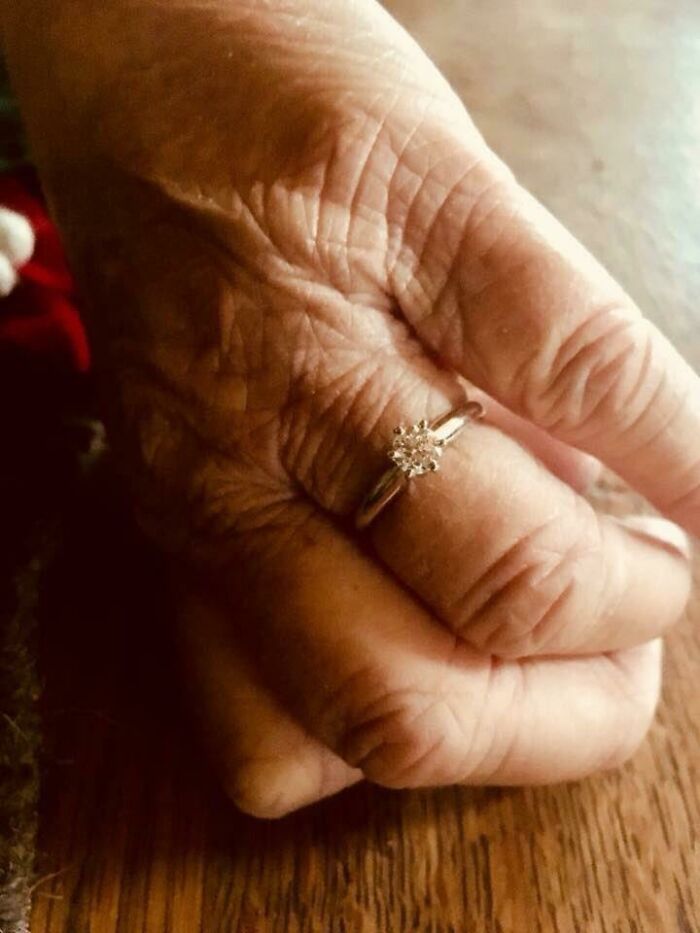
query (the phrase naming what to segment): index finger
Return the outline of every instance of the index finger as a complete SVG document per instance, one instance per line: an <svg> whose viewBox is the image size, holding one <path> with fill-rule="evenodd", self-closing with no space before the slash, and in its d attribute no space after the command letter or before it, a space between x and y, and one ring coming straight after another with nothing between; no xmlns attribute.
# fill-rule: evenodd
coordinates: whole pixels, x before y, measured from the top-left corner
<svg viewBox="0 0 700 933"><path fill-rule="evenodd" d="M424 165L420 187L399 219L405 234L391 271L392 287L406 318L443 364L457 370L509 407L562 440L599 457L671 517L696 534L700 531L700 379L599 263L506 171L496 156L476 141L454 148L454 156L445 159L445 145L436 138L434 164Z"/></svg>

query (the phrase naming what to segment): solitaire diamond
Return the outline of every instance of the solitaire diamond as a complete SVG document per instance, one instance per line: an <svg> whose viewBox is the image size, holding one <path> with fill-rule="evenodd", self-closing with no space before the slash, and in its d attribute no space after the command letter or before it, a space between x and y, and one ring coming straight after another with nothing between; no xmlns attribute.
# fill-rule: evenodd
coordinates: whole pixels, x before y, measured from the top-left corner
<svg viewBox="0 0 700 933"><path fill-rule="evenodd" d="M421 421L407 428L401 426L394 429L395 436L388 454L389 457L399 469L409 477L417 476L438 469L438 462L443 452L444 440L438 437L425 420Z"/></svg>

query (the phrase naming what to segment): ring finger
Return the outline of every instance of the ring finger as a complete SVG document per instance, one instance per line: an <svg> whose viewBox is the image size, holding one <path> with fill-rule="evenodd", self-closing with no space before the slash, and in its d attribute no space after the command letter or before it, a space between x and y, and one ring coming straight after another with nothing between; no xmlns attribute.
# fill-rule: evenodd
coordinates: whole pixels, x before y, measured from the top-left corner
<svg viewBox="0 0 700 933"><path fill-rule="evenodd" d="M689 594L690 575L683 534L670 523L655 519L651 525L630 527L598 513L570 487L557 478L520 445L489 423L471 423L444 452L439 471L412 479L405 490L373 522L367 533L378 556L453 631L478 650L506 657L599 652L633 646L662 634L681 614ZM435 417L456 401L459 391L448 375L424 359L408 368L395 358L365 374L355 370L345 393L356 392L354 403L338 404L322 415L333 427L317 440L311 456L297 453L292 466L297 478L323 507L346 515L383 466L382 453L396 423ZM304 416L312 422L321 392L310 394Z"/></svg>

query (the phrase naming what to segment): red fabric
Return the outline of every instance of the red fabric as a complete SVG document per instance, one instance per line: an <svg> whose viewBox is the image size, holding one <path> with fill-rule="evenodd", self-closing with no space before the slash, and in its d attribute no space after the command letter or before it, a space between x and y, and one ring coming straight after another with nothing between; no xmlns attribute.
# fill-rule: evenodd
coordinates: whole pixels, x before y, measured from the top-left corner
<svg viewBox="0 0 700 933"><path fill-rule="evenodd" d="M0 204L24 216L32 226L36 240L34 252L29 261L19 269L20 281L10 295L0 299L0 345L19 347L31 353L43 355L52 362L79 372L85 372L90 366L90 355L86 335L77 310L74 284L68 268L57 231L48 215L36 181L31 172L21 171L0 175Z"/></svg>

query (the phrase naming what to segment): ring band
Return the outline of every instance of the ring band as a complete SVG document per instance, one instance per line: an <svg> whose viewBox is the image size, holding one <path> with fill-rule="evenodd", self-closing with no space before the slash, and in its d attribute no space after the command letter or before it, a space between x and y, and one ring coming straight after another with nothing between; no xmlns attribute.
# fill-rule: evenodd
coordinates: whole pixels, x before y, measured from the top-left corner
<svg viewBox="0 0 700 933"><path fill-rule="evenodd" d="M480 402L466 400L464 404L440 417L430 424L424 419L408 427L399 426L394 429L394 439L386 454L394 464L384 472L365 497L355 515L355 525L358 530L366 528L379 514L406 486L410 478L438 470L443 450L463 429L469 423L484 416L484 409Z"/></svg>

